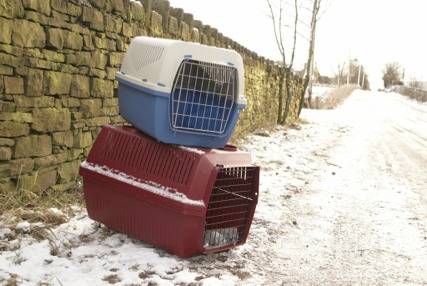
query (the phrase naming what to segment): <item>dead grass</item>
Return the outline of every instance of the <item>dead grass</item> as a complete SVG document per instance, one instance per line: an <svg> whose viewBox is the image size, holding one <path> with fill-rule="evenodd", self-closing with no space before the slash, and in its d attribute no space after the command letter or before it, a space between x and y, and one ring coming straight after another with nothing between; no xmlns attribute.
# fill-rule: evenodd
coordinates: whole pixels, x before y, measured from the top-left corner
<svg viewBox="0 0 427 286"><path fill-rule="evenodd" d="M333 109L337 107L343 103L347 97L351 95L352 92L356 89L357 89L357 86L343 86L333 90L326 96L322 98L319 97L313 98L309 104L310 109Z"/></svg>
<svg viewBox="0 0 427 286"><path fill-rule="evenodd" d="M17 275L13 274L14 275L10 275L12 276L6 280L3 285L8 286L15 286L19 285L19 283Z"/></svg>
<svg viewBox="0 0 427 286"><path fill-rule="evenodd" d="M62 213L48 209L44 211L41 211L25 210L20 209L16 211L16 215L22 219L27 221L31 223L38 222L42 222L46 224L53 225L58 225L63 223L67 221L67 217Z"/></svg>
<svg viewBox="0 0 427 286"><path fill-rule="evenodd" d="M68 217L64 213L51 209L39 210L17 209L12 212L10 211L0 217L1 220L0 227L4 227L13 230L12 235L4 240L3 250L13 250L8 242L9 241L14 240L24 235L30 235L35 239L39 241L46 240L48 241L50 248L50 255L59 255L60 251L57 238L52 230L55 227L68 221ZM29 222L31 226L27 229L18 228L18 223L23 221ZM16 255L18 261L19 255Z"/></svg>
<svg viewBox="0 0 427 286"><path fill-rule="evenodd" d="M112 275L105 276L102 280L108 282L110 284L115 284L121 282L121 280L116 274L112 274Z"/></svg>
<svg viewBox="0 0 427 286"><path fill-rule="evenodd" d="M83 193L81 188L76 188L70 191L48 190L42 192L29 190L24 188L8 189L0 189L0 228L5 227L12 230L13 236L4 241L4 245L0 245L0 249L7 250L12 250L12 245L7 242L18 238L22 235L30 235L38 241L47 240L49 244L51 255L59 255L60 251L57 238L52 230L55 227L68 221L68 217L72 217L79 208L74 207L83 205ZM28 229L18 229L17 224L23 221L30 223L31 227Z"/></svg>
<svg viewBox="0 0 427 286"><path fill-rule="evenodd" d="M19 188L6 190L0 189L0 215L7 213L14 213L21 210L41 211L38 215L46 217L39 217L38 219L42 221L49 221L49 212L42 212L51 208L57 208L67 213L71 211L71 207L77 205L83 205L84 202L82 189L80 187L76 187L75 189L67 191L49 189L41 192L37 192L23 188Z"/></svg>

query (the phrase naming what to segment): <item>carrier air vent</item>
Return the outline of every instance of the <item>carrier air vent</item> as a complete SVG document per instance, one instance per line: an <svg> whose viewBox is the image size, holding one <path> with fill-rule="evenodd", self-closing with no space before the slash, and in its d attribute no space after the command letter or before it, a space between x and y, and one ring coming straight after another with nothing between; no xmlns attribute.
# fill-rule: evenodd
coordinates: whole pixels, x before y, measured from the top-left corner
<svg viewBox="0 0 427 286"><path fill-rule="evenodd" d="M114 161L122 166L130 167L136 170L144 171L147 174L155 175L164 179L186 185L189 179L190 173L193 167L195 158L190 154L181 152L175 148L169 148L168 146L149 141L147 143L144 137L128 136L126 134L117 132L108 134L108 144L106 144L101 154L102 160Z"/></svg>
<svg viewBox="0 0 427 286"><path fill-rule="evenodd" d="M136 71L140 71L144 66L151 64L157 61L161 58L164 51L164 48L156 46L149 46L147 45L142 52L138 50L135 49L131 50L131 57L129 57L133 59L133 64L134 68Z"/></svg>

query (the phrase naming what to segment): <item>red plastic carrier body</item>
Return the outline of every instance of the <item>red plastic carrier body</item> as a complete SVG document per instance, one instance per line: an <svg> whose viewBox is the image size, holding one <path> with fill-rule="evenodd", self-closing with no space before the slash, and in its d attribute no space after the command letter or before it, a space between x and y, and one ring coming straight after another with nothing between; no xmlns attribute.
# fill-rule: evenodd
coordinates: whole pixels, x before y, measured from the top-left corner
<svg viewBox="0 0 427 286"><path fill-rule="evenodd" d="M168 251L181 257L189 257L197 254L222 251L245 243L253 217L258 198L259 174L259 167L252 165L250 154L239 150L232 146L226 146L225 150L207 149L196 149L164 144L156 141L133 128L105 126L97 138L86 161L81 164L80 173L84 180L84 192L88 213L91 218L111 228Z"/></svg>

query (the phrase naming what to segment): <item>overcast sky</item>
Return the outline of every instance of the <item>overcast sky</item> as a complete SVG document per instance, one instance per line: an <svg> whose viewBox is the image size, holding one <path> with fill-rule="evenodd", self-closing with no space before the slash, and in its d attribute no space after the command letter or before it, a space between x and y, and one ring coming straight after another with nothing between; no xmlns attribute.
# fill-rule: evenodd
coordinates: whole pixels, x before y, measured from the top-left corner
<svg viewBox="0 0 427 286"><path fill-rule="evenodd" d="M351 53L352 58L357 58L366 68L375 89L381 85L381 72L386 62L399 61L405 69L406 79L413 77L426 80L427 74L427 14L427 0L322 0L328 1L324 7L326 11L321 18L318 28L316 47L316 64L322 74L331 75L336 72L338 64L346 61ZM279 58L265 0L170 0L172 6L182 8L187 12L193 13L196 19L217 28L220 32L259 54L274 60ZM306 40L301 36L298 40L296 65L300 68L307 56ZM299 30L302 35L306 35L307 29L304 23L300 23ZM285 0L290 3L285 5L291 12L293 0Z"/></svg>

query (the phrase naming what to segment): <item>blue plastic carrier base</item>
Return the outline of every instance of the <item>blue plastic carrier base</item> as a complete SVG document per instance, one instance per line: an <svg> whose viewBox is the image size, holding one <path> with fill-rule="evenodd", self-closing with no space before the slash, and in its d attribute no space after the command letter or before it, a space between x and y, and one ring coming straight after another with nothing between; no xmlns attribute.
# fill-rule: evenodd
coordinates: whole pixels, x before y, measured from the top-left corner
<svg viewBox="0 0 427 286"><path fill-rule="evenodd" d="M245 106L244 104L230 103L215 99L215 97L208 94L188 94L187 97L197 101L205 101L204 110L193 108L195 105L182 106L182 103L176 101L177 94L166 93L153 90L141 86L122 78L117 78L119 83L119 106L121 116L143 132L163 143L181 145L194 147L213 148L219 149L224 147L230 138L237 122L240 112ZM197 117L201 112L210 114L213 119L208 122L200 121ZM181 126L187 126L196 127L193 129L205 129L204 131L187 129L187 130L174 128L173 125L177 126L177 122ZM178 111L174 116L171 111L173 109ZM217 118L225 118L225 113L227 118L221 120Z"/></svg>

